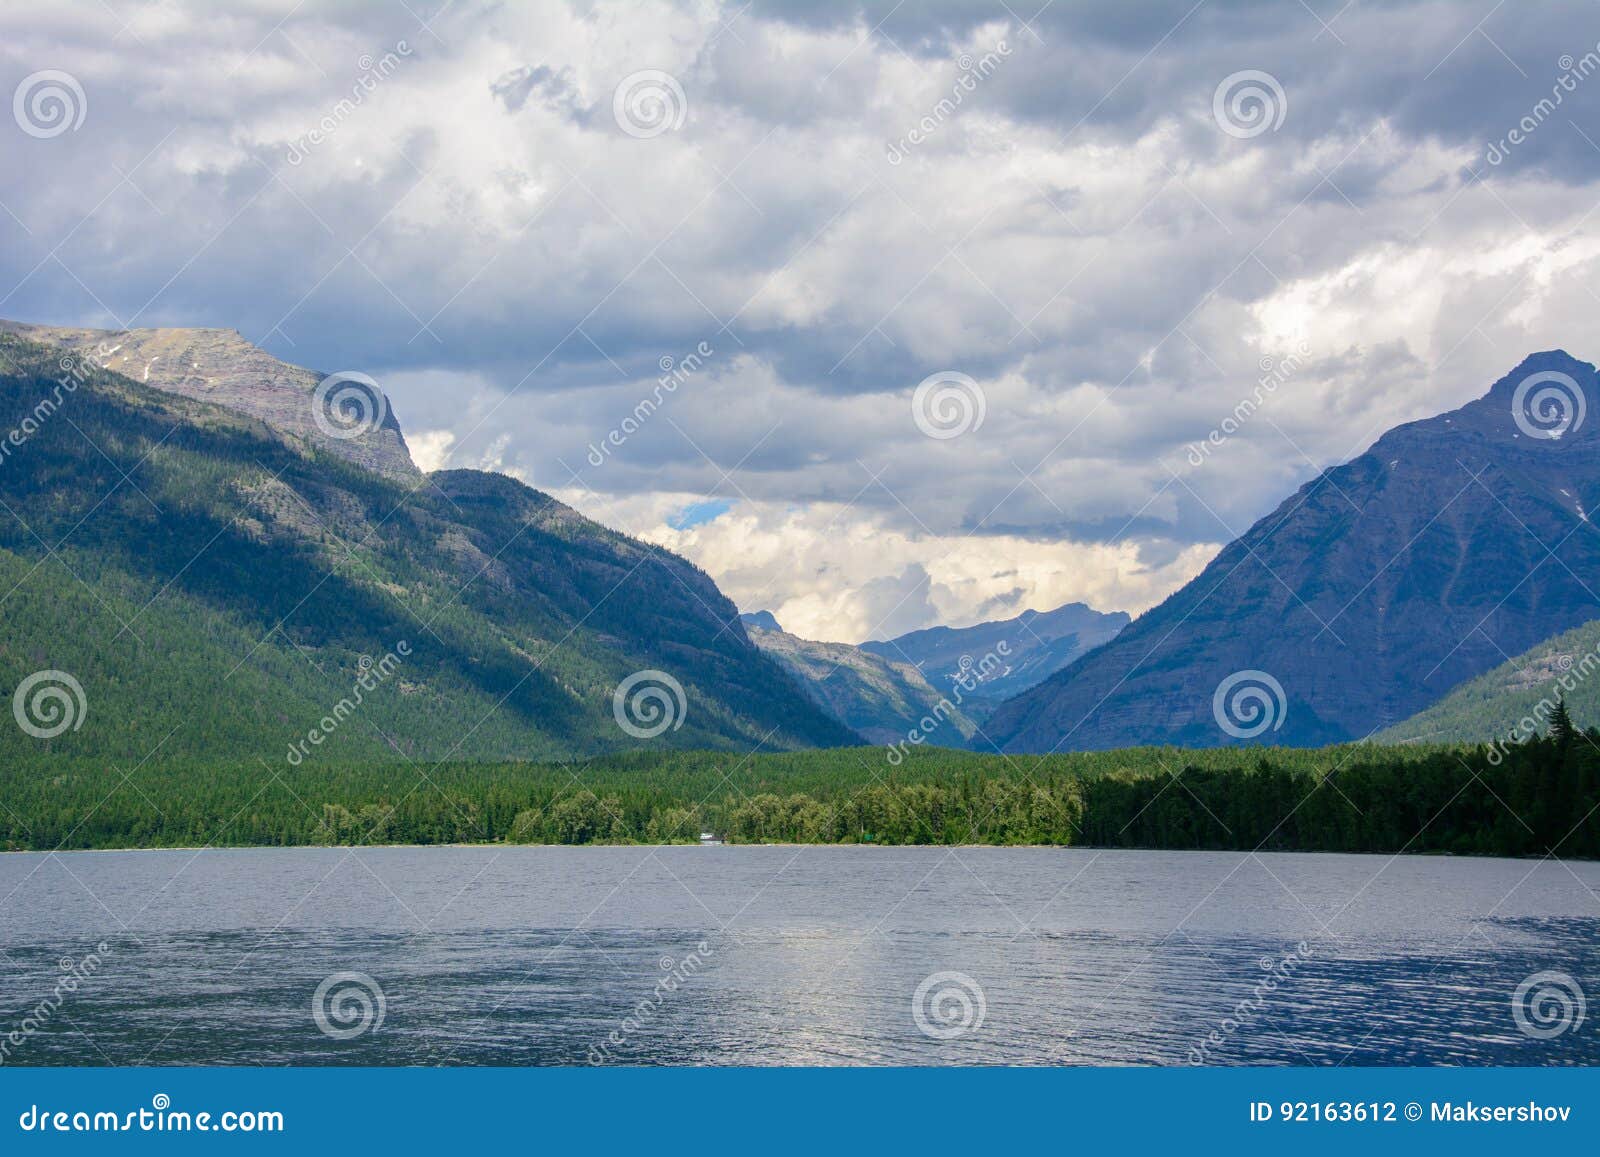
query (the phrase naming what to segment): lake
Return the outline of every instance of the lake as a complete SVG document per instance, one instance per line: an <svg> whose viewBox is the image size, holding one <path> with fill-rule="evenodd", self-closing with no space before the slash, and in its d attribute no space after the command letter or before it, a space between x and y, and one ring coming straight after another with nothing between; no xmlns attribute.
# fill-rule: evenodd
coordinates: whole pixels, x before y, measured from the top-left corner
<svg viewBox="0 0 1600 1157"><path fill-rule="evenodd" d="M1585 996L1600 996L1600 866L1591 862L1018 848L736 847L474 847L27 853L0 855L0 1035L5 1064L1163 1064L1591 1064L1600 1062L1600 1006L1588 1013Z"/></svg>

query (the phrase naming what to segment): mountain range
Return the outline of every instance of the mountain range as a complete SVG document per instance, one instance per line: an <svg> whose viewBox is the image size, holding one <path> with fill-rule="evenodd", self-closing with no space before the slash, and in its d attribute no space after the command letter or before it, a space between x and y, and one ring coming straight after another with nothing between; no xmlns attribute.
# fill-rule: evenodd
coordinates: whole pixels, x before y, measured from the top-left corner
<svg viewBox="0 0 1600 1157"><path fill-rule="evenodd" d="M938 711L930 743L1018 752L1246 742L1311 745L1355 739L1491 738L1517 722L1551 670L1600 639L1564 634L1600 618L1600 533L1587 512L1600 507L1600 416L1595 368L1559 350L1533 355L1469 405L1388 431L1364 455L1321 473L1223 549L1197 578L1136 619L1075 604L960 629L937 627L855 646L798 639L767 612L742 617L706 573L670 552L607 529L508 476L469 470L419 471L377 385L359 375L328 375L282 362L225 329L86 330L0 322L0 464L0 678L20 714L38 679L70 678L79 710L67 729L0 729L0 754L45 751L123 759L265 750L384 759L574 758L647 744L741 750L897 742ZM329 712L363 685L359 716ZM1588 690L1574 690L1575 714L1585 722Z"/></svg>
<svg viewBox="0 0 1600 1157"><path fill-rule="evenodd" d="M928 732L927 742L938 746L963 747L972 739L978 728L962 709L949 702L940 707L944 695L911 663L898 662L850 644L810 641L782 631L769 611L742 616L751 641L781 664L824 710L874 745L906 742L911 731ZM938 719L938 726L925 728L923 719Z"/></svg>
<svg viewBox="0 0 1600 1157"><path fill-rule="evenodd" d="M862 650L918 667L933 685L946 689L960 677L973 685L963 696L964 709L981 722L1003 701L1038 684L1090 650L1114 637L1131 619L1125 612L1098 612L1079 601L1044 612L1029 610L1009 619L985 622L963 628L939 626L911 632L888 640L862 643Z"/></svg>
<svg viewBox="0 0 1600 1157"><path fill-rule="evenodd" d="M1126 613L1100 613L1078 602L1047 612L1026 611L1011 619L985 622L964 628L934 627L860 645L806 640L784 631L773 613L764 610L740 616L753 642L779 660L815 700L839 720L873 742L896 744L915 731L932 745L992 750L993 745L981 731L981 723L1004 698L1036 684L1127 624Z"/></svg>
<svg viewBox="0 0 1600 1157"><path fill-rule="evenodd" d="M742 750L860 743L748 639L735 609L706 574L679 556L606 529L507 476L461 469L423 475L412 463L392 413L363 430L315 420L321 375L277 361L224 330L101 332L6 325L0 339L0 687L17 690L15 711L38 710L35 732L0 727L0 756L43 751L127 760L263 751L301 758L563 758L652 744ZM73 726L47 726L65 707Z"/></svg>
<svg viewBox="0 0 1600 1157"><path fill-rule="evenodd" d="M1396 427L1354 460L1324 471L1222 550L1200 575L1100 647L1000 708L984 726L1010 752L1037 752L1158 744L1276 743L1310 745L1367 737L1410 718L1460 685L1562 631L1600 617L1600 532L1587 513L1600 507L1600 401L1593 367L1559 350L1530 356L1479 399L1448 413Z"/></svg>

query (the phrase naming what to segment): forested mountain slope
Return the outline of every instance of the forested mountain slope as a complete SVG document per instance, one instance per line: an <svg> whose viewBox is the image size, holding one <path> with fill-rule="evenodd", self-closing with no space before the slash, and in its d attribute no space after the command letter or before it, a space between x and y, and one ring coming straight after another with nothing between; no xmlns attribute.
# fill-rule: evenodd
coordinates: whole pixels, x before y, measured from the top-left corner
<svg viewBox="0 0 1600 1157"><path fill-rule="evenodd" d="M748 750L853 742L856 737L817 708L746 636L734 608L704 573L677 556L605 529L545 495L504 476L464 470L412 476L364 469L339 448L289 433L239 412L156 389L11 333L0 335L0 690L37 731L53 732L51 677L24 687L35 674L62 673L77 681L53 701L76 709L72 725L42 738L11 722L0 728L0 758L51 753L102 756L131 764L159 755L258 755L267 768L300 758L552 758L650 745ZM683 688L681 701L669 690L673 723L654 735L652 717L629 715L634 731L618 726L613 697L619 684L639 671L661 671Z"/></svg>
<svg viewBox="0 0 1600 1157"><path fill-rule="evenodd" d="M1600 619L1545 640L1513 659L1464 684L1427 709L1374 737L1383 742L1434 742L1467 743L1488 742L1514 735L1521 740L1548 730L1550 706L1564 699L1575 723L1582 728L1600 726ZM1533 728L1525 727L1524 720L1533 720Z"/></svg>

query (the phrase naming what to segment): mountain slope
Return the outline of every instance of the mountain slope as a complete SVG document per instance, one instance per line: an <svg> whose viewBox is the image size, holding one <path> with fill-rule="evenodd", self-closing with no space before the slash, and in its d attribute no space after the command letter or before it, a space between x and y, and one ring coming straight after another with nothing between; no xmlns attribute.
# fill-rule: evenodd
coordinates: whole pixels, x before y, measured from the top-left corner
<svg viewBox="0 0 1600 1157"><path fill-rule="evenodd" d="M1583 728L1600 725L1600 619L1543 641L1515 658L1462 685L1422 712L1374 737L1379 742L1476 743L1502 739L1516 731L1522 739L1548 730L1548 706L1564 698L1574 722ZM1534 720L1531 729L1522 723L1526 718Z"/></svg>
<svg viewBox="0 0 1600 1157"><path fill-rule="evenodd" d="M976 726L954 703L940 709L941 695L913 665L893 661L848 644L808 641L778 630L766 630L751 625L744 616L750 639L791 673L808 694L833 717L873 743L893 744L907 740L910 731L927 732L927 742L936 746L961 747L976 733ZM939 719L938 727L924 728L924 718Z"/></svg>
<svg viewBox="0 0 1600 1157"><path fill-rule="evenodd" d="M863 643L862 649L896 661L915 664L935 687L947 688L958 675L976 670L987 655L1002 660L965 695L964 704L977 718L987 717L999 703L1040 683L1087 651L1109 640L1131 620L1125 612L1100 613L1082 603L1071 603L1047 612L1028 610L1012 619L986 622L965 628L936 627L912 632L889 640Z"/></svg>
<svg viewBox="0 0 1600 1157"><path fill-rule="evenodd" d="M47 739L0 726L0 757L52 752L126 759L129 767L153 755L259 755L270 769L289 758L290 745L307 741L300 758L567 757L645 744L741 749L849 743L857 738L814 706L745 636L734 608L704 573L677 556L604 529L549 497L501 475L449 470L410 482L357 467L340 446L277 431L262 421L90 367L75 386L63 388L62 351L0 333L0 432L0 528L0 689L10 698L35 672L64 671L83 688L79 725ZM684 688L678 725L645 740L618 725L612 693L629 675L663 671ZM382 683L357 696L352 689L375 666L385 671Z"/></svg>
<svg viewBox="0 0 1600 1157"><path fill-rule="evenodd" d="M1305 745L1361 737L1406 719L1459 684L1548 637L1600 615L1600 529L1588 522L1586 511L1600 507L1600 403L1593 367L1558 351L1531 356L1480 399L1458 410L1390 430L1364 455L1320 475L1222 551L1202 574L1101 647L997 711L986 727L1009 751L1090 749L1150 743L1197 744L1252 741ZM1273 725L1251 736L1261 717L1226 715L1239 737L1218 725L1212 702L1225 678L1258 680L1257 671L1275 678L1284 695L1270 706ZM1554 440L1536 435L1542 424L1528 409L1554 407L1541 390L1575 390L1588 419ZM1513 417L1513 402L1522 402L1522 423Z"/></svg>
<svg viewBox="0 0 1600 1157"><path fill-rule="evenodd" d="M31 325L0 320L0 332L59 349L66 354L154 388L213 403L260 419L270 425L364 467L413 483L420 479L396 419L378 393L357 387L347 403L369 405L373 421L342 429L336 422L337 386L319 397L317 388L327 375L279 361L232 330L181 328L112 331Z"/></svg>

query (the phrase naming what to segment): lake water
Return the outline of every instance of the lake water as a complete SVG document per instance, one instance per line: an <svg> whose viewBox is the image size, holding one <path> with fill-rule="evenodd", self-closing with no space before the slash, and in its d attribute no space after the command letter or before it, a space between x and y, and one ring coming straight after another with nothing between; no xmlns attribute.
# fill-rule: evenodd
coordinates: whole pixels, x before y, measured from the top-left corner
<svg viewBox="0 0 1600 1157"><path fill-rule="evenodd" d="M1600 977L1600 864L1545 861L1040 849L787 847L247 849L0 855L0 1044L6 1064L1190 1064L1600 1064Z"/></svg>

